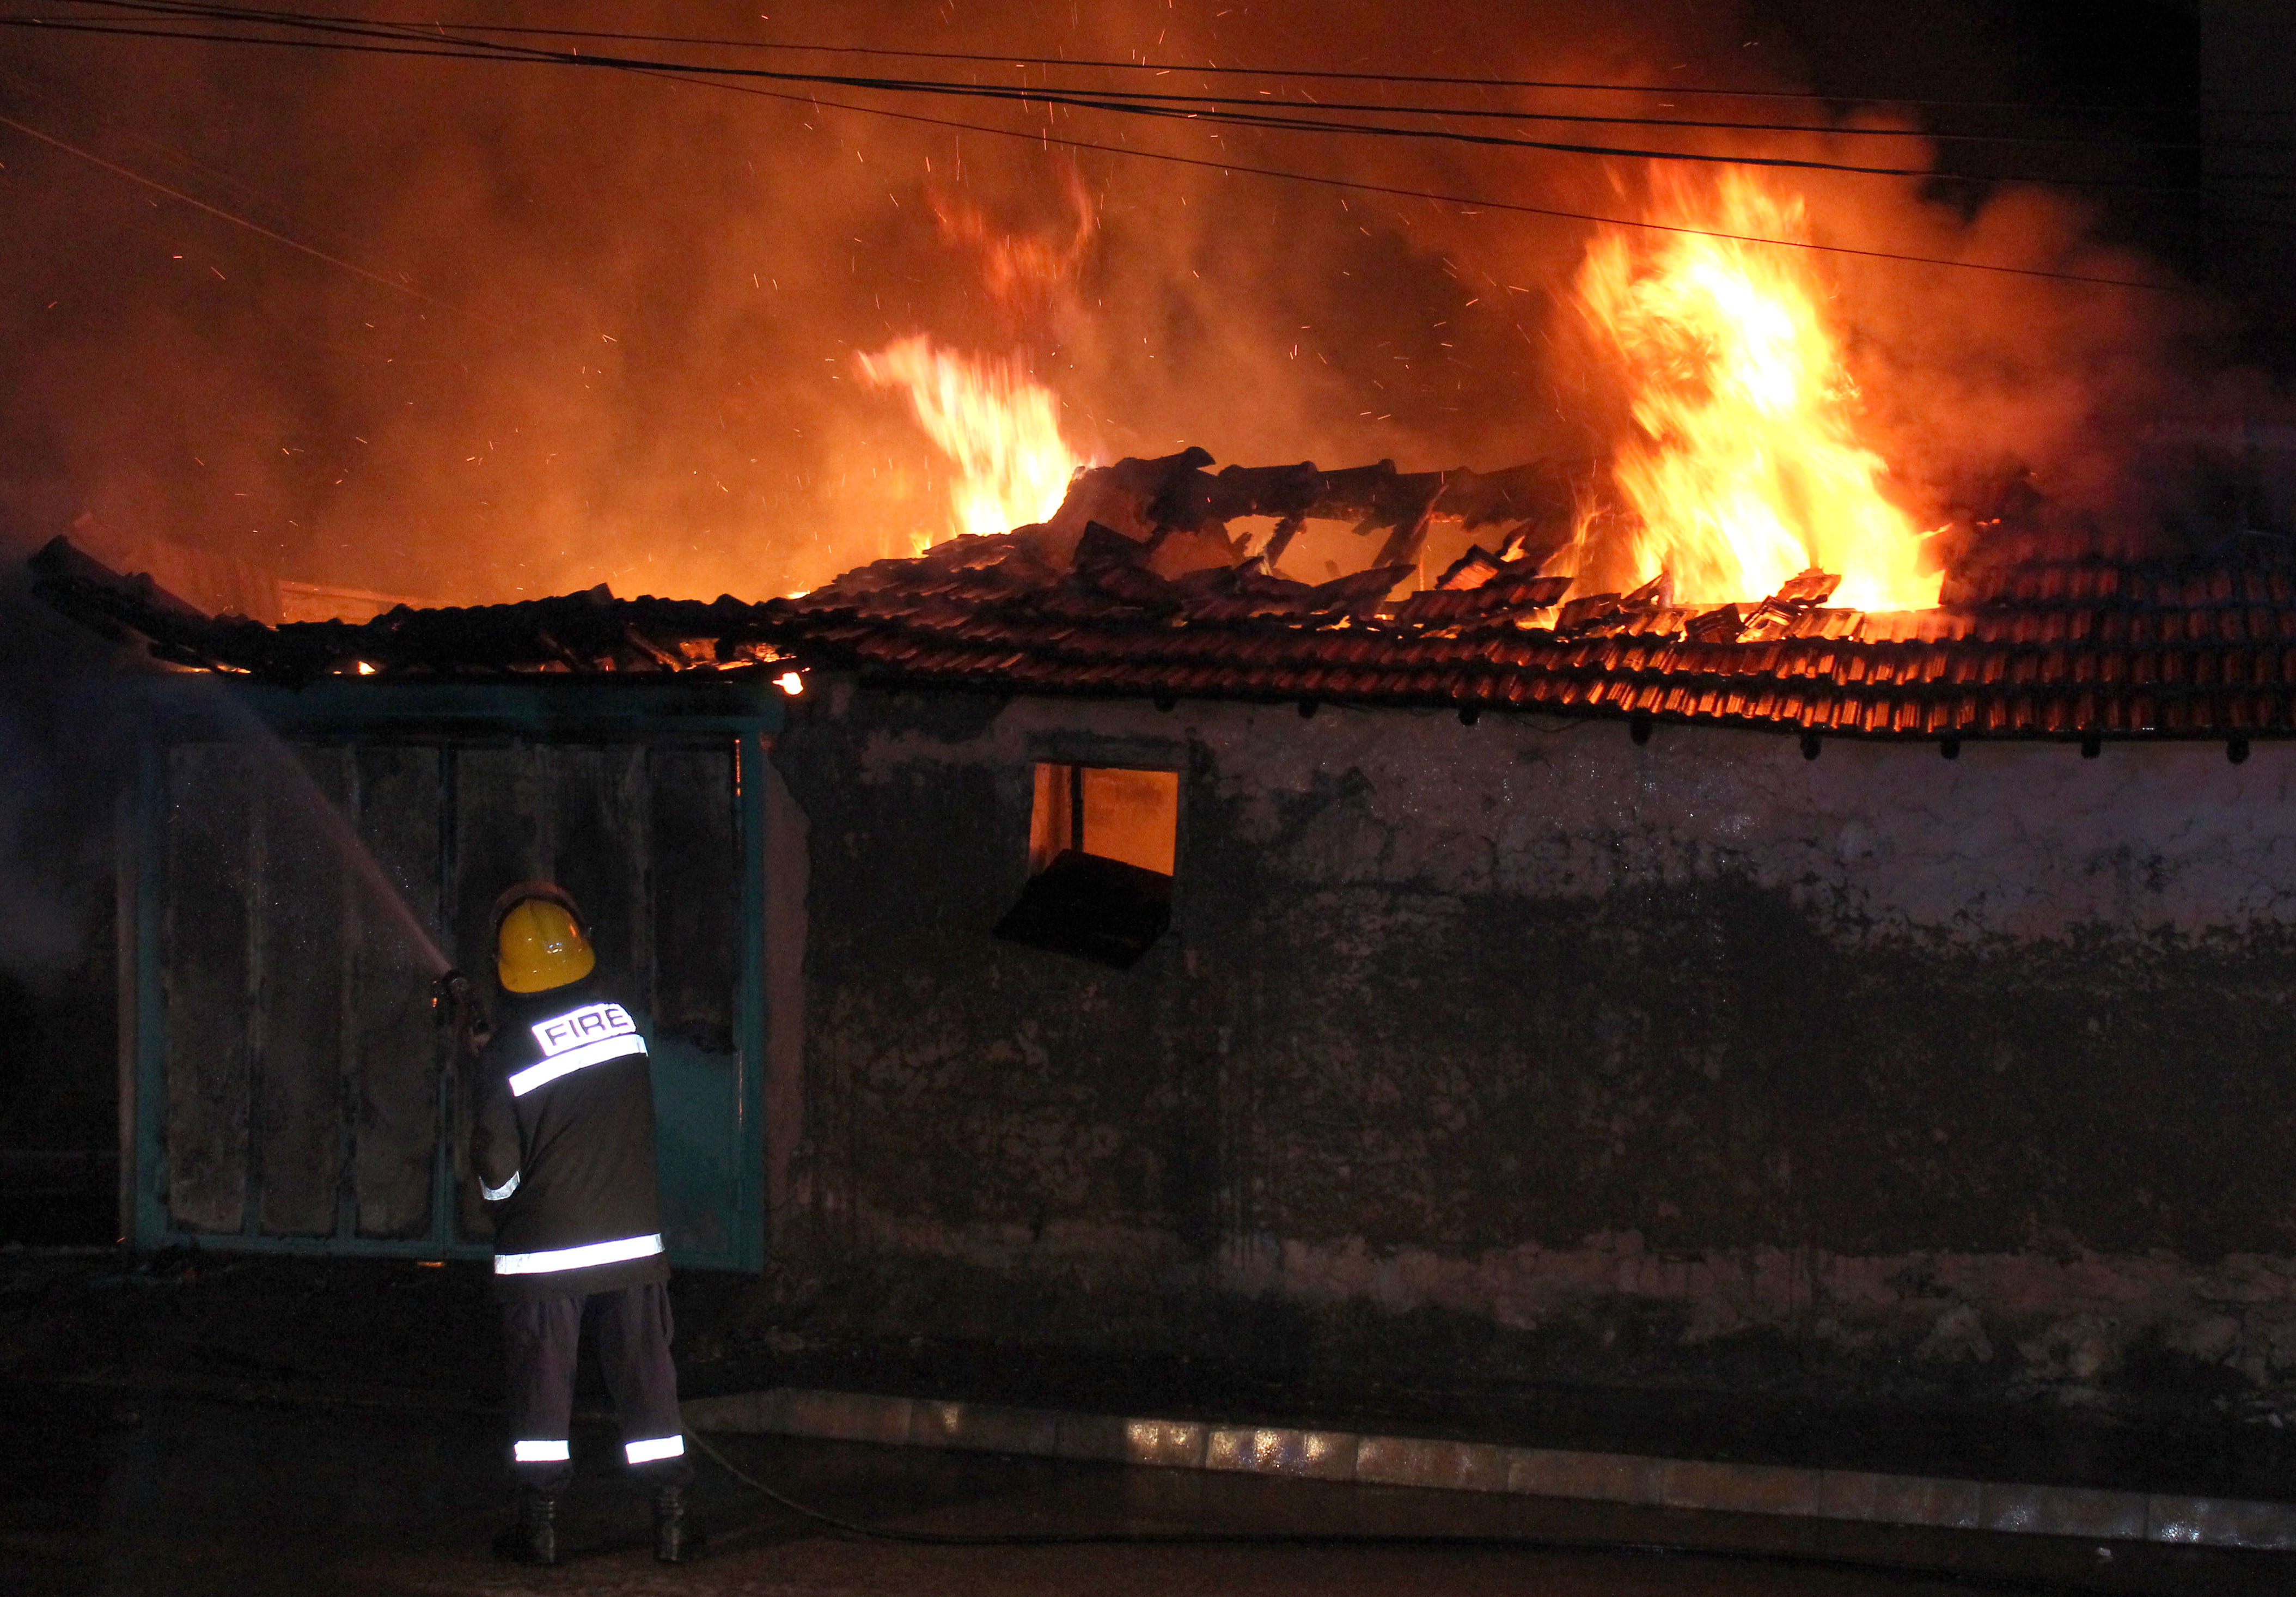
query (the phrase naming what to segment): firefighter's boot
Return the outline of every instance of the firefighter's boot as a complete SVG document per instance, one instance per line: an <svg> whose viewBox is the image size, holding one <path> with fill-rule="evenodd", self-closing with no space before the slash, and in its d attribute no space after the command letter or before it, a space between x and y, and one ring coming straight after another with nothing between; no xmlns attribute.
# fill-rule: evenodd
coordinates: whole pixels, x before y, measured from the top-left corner
<svg viewBox="0 0 2296 1597"><path fill-rule="evenodd" d="M660 1488L654 1499L655 1556L659 1561L674 1564L689 1561L700 1552L705 1539L700 1530L689 1524L684 1490L680 1485Z"/></svg>
<svg viewBox="0 0 2296 1597"><path fill-rule="evenodd" d="M494 1552L497 1558L514 1562L543 1566L556 1566L561 1562L555 1518L555 1498L544 1493L530 1491L521 1493L517 1521L495 1538Z"/></svg>

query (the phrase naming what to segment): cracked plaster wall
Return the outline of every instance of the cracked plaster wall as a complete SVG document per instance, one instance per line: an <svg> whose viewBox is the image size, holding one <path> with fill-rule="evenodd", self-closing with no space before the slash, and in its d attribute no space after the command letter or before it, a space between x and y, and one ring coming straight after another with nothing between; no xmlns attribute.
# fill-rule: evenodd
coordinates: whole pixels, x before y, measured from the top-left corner
<svg viewBox="0 0 2296 1597"><path fill-rule="evenodd" d="M2159 1347L2270 1384L2296 1374L2296 749L2266 743L2237 767L2215 745L2107 749L1971 744L1950 763L1931 746L1831 742L1814 763L1776 735L1662 727L1639 748L1619 724L1350 710L988 699L873 693L830 683L775 753L812 826L805 1096L793 1188L823 1255L939 1255L1064 1291L1228 1294L1456 1313L1523 1331L1632 1313L1691 1346L1759 1327L1846 1349L2090 1382ZM987 934L1025 881L1031 762L1041 758L1172 766L1185 773L1174 932L1126 974L996 943Z"/></svg>

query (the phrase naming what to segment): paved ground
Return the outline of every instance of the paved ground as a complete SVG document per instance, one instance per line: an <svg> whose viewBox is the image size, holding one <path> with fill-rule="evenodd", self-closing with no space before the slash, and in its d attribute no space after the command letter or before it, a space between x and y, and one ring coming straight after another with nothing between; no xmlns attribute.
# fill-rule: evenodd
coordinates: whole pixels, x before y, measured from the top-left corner
<svg viewBox="0 0 2296 1597"><path fill-rule="evenodd" d="M535 1573L491 1564L483 1552L503 1513L497 1321L474 1266L188 1256L135 1259L102 1251L0 1254L0 1593L1484 1593L1602 1597L1839 1597L1977 1589L1937 1578L1695 1556L1659 1559L1529 1547L1144 1546L930 1549L837 1538L758 1499L705 1465L699 1512L717 1535L717 1555L695 1569L660 1571L647 1554L642 1506L619 1499L612 1472L583 1476L570 1510L570 1568ZM2234 1416L2196 1428L2067 1419L2048 1406L1886 1409L1802 1419L1787 1398L1497 1391L1474 1398L1357 1383L1338 1411L1313 1384L1179 1365L1062 1362L1037 1349L955 1344L850 1344L755 1317L741 1290L707 1276L681 1280L679 1361L689 1392L744 1389L781 1381L1090 1408L1155 1406L1291 1420L1445 1420L1433 1435L1488 1422L1513 1440L1788 1461L1962 1466L1937 1472L2275 1494L2290 1477L2284 1432ZM2064 1590L2237 1597L2296 1592L2296 1558L2047 1541L1068 1464L746 1437L723 1443L735 1461L808 1502L867 1521L941 1530L1343 1532L1675 1543L1999 1575ZM576 1437L591 1459L611 1461L611 1436L596 1430ZM585 1402L603 1396L587 1369Z"/></svg>
<svg viewBox="0 0 2296 1597"><path fill-rule="evenodd" d="M577 1431L578 1457L606 1465L580 1478L567 1518L578 1556L560 1572L496 1566L483 1552L504 1503L496 1420L466 1409L271 1407L144 1394L40 1386L0 1390L0 1589L36 1597L66 1593L1488 1593L1495 1597L1903 1597L1974 1589L1957 1581L1685 1555L1659 1559L1518 1547L1144 1546L932 1549L840 1539L758 1500L705 1461L697 1504L717 1541L708 1561L667 1571L651 1562L642 1504L621 1497L611 1465L612 1436L596 1425ZM1265 1480L752 1438L721 1443L737 1464L827 1511L914 1528L966 1532L1089 1530L1372 1533L1648 1541L1957 1568L2072 1590L2242 1597L2296 1591L2296 1557L2086 1544Z"/></svg>
<svg viewBox="0 0 2296 1597"><path fill-rule="evenodd" d="M747 1277L680 1272L673 1282L681 1383L689 1396L792 1386L1113 1413L1144 1413L1649 1455L2269 1500L2287 1498L2296 1475L2296 1395L2189 1390L2161 1370L2132 1370L2121 1387L2069 1401L2044 1392L1907 1390L1857 1402L1820 1400L1826 1379L1716 1367L1704 1386L1639 1380L1575 1385L1499 1377L1431 1387L1345 1352L1308 1347L1273 1363L1084 1350L1031 1341L957 1341L856 1333L852 1314L787 1311ZM498 1317L488 1297L484 1265L184 1253L143 1256L0 1249L0 1380L163 1373L336 1386L347 1381L445 1393L481 1404L501 1401Z"/></svg>

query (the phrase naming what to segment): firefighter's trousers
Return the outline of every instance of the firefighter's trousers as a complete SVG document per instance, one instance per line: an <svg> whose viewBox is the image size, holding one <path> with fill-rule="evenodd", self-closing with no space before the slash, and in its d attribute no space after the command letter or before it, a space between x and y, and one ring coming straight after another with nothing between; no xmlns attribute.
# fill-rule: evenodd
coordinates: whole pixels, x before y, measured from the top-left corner
<svg viewBox="0 0 2296 1597"><path fill-rule="evenodd" d="M594 1329L599 1359L622 1432L624 1461L642 1482L653 1489L690 1480L670 1348L674 1325L666 1285L651 1283L611 1291L504 1305L513 1471L522 1487L555 1496L571 1478L570 1424L579 1338L586 1322Z"/></svg>

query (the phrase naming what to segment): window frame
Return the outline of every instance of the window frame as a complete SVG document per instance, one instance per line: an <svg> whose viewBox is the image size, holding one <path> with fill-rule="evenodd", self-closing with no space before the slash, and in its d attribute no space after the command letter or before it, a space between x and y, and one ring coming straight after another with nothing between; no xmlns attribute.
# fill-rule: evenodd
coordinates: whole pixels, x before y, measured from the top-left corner
<svg viewBox="0 0 2296 1597"><path fill-rule="evenodd" d="M1174 775L1173 851L1168 925L1156 943L1185 949L1185 920L1190 870L1190 789L1205 765L1204 751L1193 738L1122 737L1072 729L1028 737L1021 751L1026 762L1017 773L1017 844L1006 857L1014 862L1007 903L1015 901L1042 873L1035 862L1033 846L1037 767L1043 765L1152 772Z"/></svg>
<svg viewBox="0 0 2296 1597"><path fill-rule="evenodd" d="M1171 869L1164 873L1177 885L1181 867L1182 795L1186 785L1187 770L1173 766L1038 759L1031 762L1029 808L1029 877L1034 879L1066 848L1092 854L1084 845L1086 778L1093 771L1131 772L1173 778L1170 835ZM1052 847L1043 864L1039 862L1037 843L1037 803L1041 795L1040 775L1046 768L1067 772L1069 840ZM1116 859L1114 855L1095 854L1101 858Z"/></svg>

